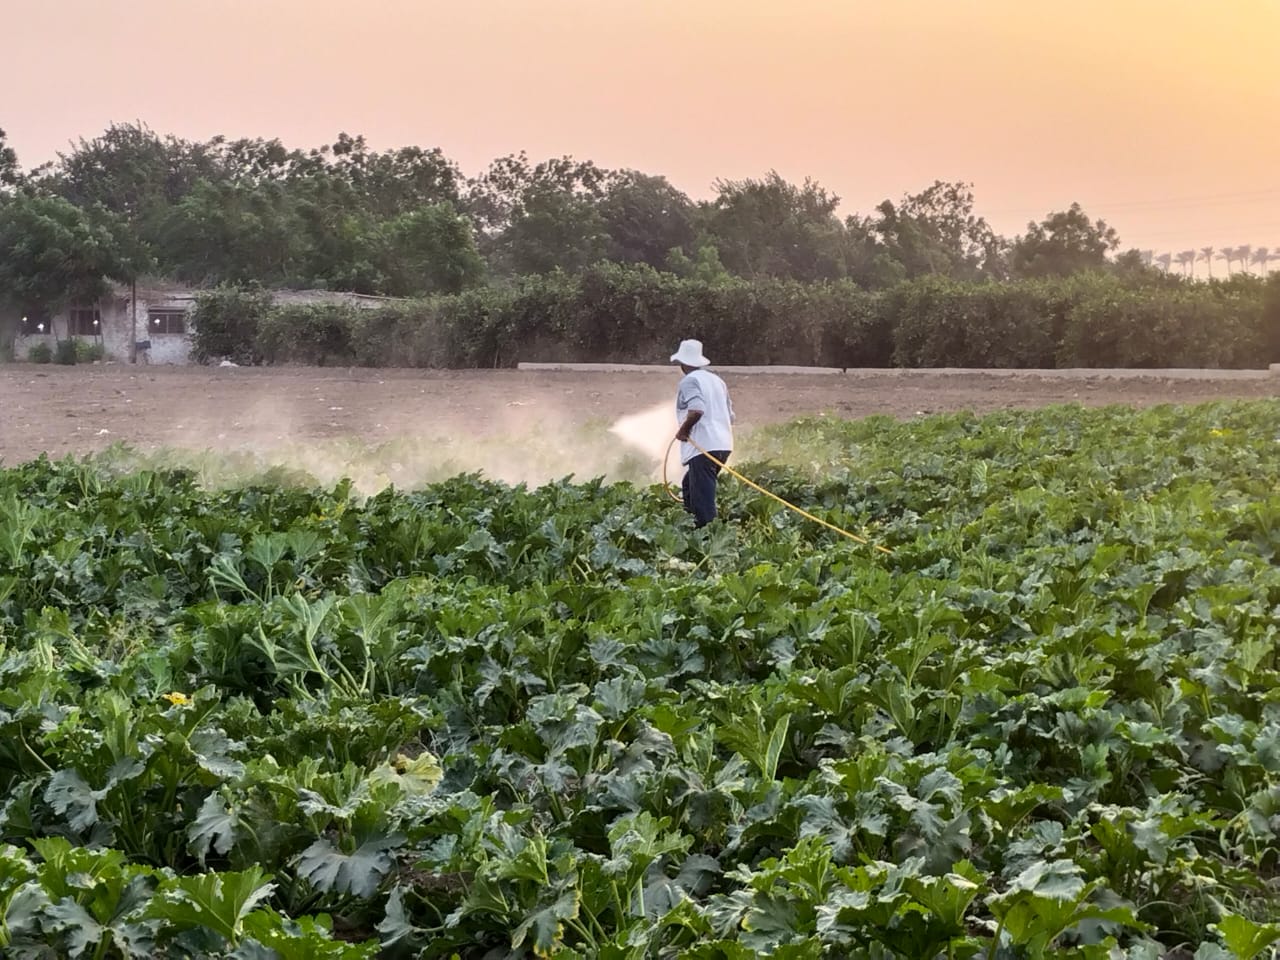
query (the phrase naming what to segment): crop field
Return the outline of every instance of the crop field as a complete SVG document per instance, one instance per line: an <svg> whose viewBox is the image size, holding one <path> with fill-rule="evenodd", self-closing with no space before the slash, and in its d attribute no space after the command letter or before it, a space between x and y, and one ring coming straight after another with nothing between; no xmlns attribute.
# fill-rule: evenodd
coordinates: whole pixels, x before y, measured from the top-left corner
<svg viewBox="0 0 1280 960"><path fill-rule="evenodd" d="M725 479L719 521L701 532L653 486L585 481L514 487L472 474L364 497L347 483L321 487L261 479L212 490L192 471L105 458L32 462L0 470L0 956L26 958L567 958L733 960L752 958L1245 958L1273 956L1280 939L1280 400L1264 398L1138 408L1105 406L850 420L814 416L757 430L746 472L788 498L890 550L887 556L832 534Z"/></svg>

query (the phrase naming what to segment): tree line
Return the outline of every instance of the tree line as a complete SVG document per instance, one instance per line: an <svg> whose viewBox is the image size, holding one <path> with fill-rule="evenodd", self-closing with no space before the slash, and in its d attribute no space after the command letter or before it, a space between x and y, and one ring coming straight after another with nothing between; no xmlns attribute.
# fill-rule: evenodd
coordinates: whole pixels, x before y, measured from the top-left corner
<svg viewBox="0 0 1280 960"><path fill-rule="evenodd" d="M22 314L96 298L105 280L160 276L202 287L222 285L323 288L406 299L518 287L528 277L580 276L604 263L644 269L702 284L767 283L850 284L873 294L926 278L978 284L1038 280L1101 271L1146 284L1169 274L1174 255L1124 250L1115 229L1072 202L1010 238L998 235L977 211L970 184L940 181L895 200L883 200L870 215L839 215L839 198L812 180L794 184L772 172L758 179L717 181L712 199L696 202L664 178L634 170L610 170L568 157L535 162L522 153L500 158L472 177L436 148L371 149L363 137L342 135L333 143L306 150L289 148L278 140L214 138L201 143L158 134L141 124L124 124L77 143L50 163L24 171L0 130L0 297ZM1268 249L1247 247L1199 250L1200 255L1266 271Z"/></svg>

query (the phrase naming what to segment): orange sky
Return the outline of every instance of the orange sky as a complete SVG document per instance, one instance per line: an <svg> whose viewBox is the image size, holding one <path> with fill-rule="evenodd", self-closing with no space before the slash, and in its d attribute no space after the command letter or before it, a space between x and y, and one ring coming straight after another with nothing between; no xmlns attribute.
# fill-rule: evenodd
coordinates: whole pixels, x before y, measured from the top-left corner
<svg viewBox="0 0 1280 960"><path fill-rule="evenodd" d="M374 146L437 145L473 174L495 156L524 149L534 158L565 154L666 175L694 197L707 197L715 178L758 176L774 168L790 179L812 176L844 198L844 212L869 212L875 203L943 178L973 181L980 211L1005 234L1076 200L1117 227L1126 245L1164 249L1247 243L1280 248L1280 0L525 0L54 0L26 5L6 0L0 18L0 123L26 167L51 158L73 138L98 134L109 122L141 119L160 132L202 139L214 135L279 137L293 147L329 142L340 131L365 134Z"/></svg>

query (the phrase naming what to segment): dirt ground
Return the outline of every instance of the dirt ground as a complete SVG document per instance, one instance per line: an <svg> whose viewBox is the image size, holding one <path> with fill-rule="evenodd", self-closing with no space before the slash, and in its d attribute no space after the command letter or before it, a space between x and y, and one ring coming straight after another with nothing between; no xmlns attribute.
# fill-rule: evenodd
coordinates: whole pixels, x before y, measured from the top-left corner
<svg viewBox="0 0 1280 960"><path fill-rule="evenodd" d="M427 448L465 442L507 449L517 461L528 438L563 436L608 425L619 417L670 403L678 375L664 372L423 371L350 369L140 368L127 365L62 366L0 365L0 462L12 465L41 455L82 455L120 442L144 451L157 449L269 451L287 446L358 444L371 447L410 437ZM1029 408L1058 403L1145 405L1280 396L1280 379L1121 379L1083 374L1053 377L917 371L863 372L840 375L726 374L741 429L818 413L853 418L882 413L902 418L936 411Z"/></svg>

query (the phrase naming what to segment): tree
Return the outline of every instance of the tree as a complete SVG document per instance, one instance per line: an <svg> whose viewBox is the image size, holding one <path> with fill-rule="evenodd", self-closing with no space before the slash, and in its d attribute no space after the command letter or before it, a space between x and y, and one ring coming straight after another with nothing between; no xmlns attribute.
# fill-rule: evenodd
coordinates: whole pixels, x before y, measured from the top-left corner
<svg viewBox="0 0 1280 960"><path fill-rule="evenodd" d="M1166 252L1155 257L1155 260L1167 274L1170 269L1173 257L1171 253Z"/></svg>
<svg viewBox="0 0 1280 960"><path fill-rule="evenodd" d="M1242 271L1248 273L1248 267L1252 260L1253 248L1248 243L1235 248L1235 258L1240 262Z"/></svg>
<svg viewBox="0 0 1280 960"><path fill-rule="evenodd" d="M456 208L461 201L460 186L463 178L456 164L447 158L439 148L424 149L414 146L372 155L357 185L367 208L377 216L388 217L426 206L449 204Z"/></svg>
<svg viewBox="0 0 1280 960"><path fill-rule="evenodd" d="M607 249L606 227L598 207L608 173L589 162L578 162L567 156L532 165L524 152L495 160L484 174L470 182L465 207L479 229L479 244L491 263L508 273L543 273L557 268L574 272L605 257Z"/></svg>
<svg viewBox="0 0 1280 960"><path fill-rule="evenodd" d="M624 170L610 175L599 208L608 242L608 259L626 263L645 263L656 268L663 267L671 250L675 248L685 249L695 241L694 206L686 195L674 187L663 177L646 175L636 171Z"/></svg>
<svg viewBox="0 0 1280 960"><path fill-rule="evenodd" d="M1005 274L1005 243L974 210L975 201L971 183L937 181L918 194L904 196L898 206L886 199L876 208L878 217L870 222L870 229L890 257L902 265L908 277L935 274L972 279L984 274L999 277Z"/></svg>
<svg viewBox="0 0 1280 960"><path fill-rule="evenodd" d="M21 173L16 153L7 143L7 139L4 130L0 128L0 189L7 187L16 187L21 180Z"/></svg>
<svg viewBox="0 0 1280 960"><path fill-rule="evenodd" d="M881 240L880 224L872 218L852 214L845 218L843 234L844 256L849 279L868 289L882 289L890 287L907 279L908 273L907 267L895 257L888 246Z"/></svg>
<svg viewBox="0 0 1280 960"><path fill-rule="evenodd" d="M294 181L248 184L241 181L238 185L241 190L274 195L282 216L296 218L297 235L292 238L298 262L294 275L305 285L364 293L385 292L386 277L381 264L381 224L356 200L352 187L340 178L320 174ZM276 283L288 278L276 278Z"/></svg>
<svg viewBox="0 0 1280 960"><path fill-rule="evenodd" d="M1193 250L1186 250L1178 253L1176 258L1178 263L1183 269L1184 276L1189 275L1196 259L1196 252Z"/></svg>
<svg viewBox="0 0 1280 960"><path fill-rule="evenodd" d="M184 280L257 280L268 284L303 283L367 292L379 291L386 280L380 269L388 223L422 208L459 201L460 171L439 150L410 147L380 153L369 149L363 137L340 134L335 143L307 151L287 149L279 140L214 138L203 144L158 135L142 124L112 126L94 140L84 140L38 173L38 187L86 208L99 205L123 219L141 244L162 251L162 268ZM464 261L470 246L457 251Z"/></svg>
<svg viewBox="0 0 1280 960"><path fill-rule="evenodd" d="M1212 280L1212 263L1215 253L1215 248L1211 246L1201 247L1199 254L1200 258L1206 263L1208 271L1208 278Z"/></svg>
<svg viewBox="0 0 1280 960"><path fill-rule="evenodd" d="M281 181L310 174L323 169L323 162L315 162L301 151L288 149L277 139L268 140L243 138L228 142L223 137L215 137L208 145L215 159L217 176L205 179L228 180L244 184L257 184L266 181Z"/></svg>
<svg viewBox="0 0 1280 960"><path fill-rule="evenodd" d="M486 172L469 181L464 208L485 234L500 235L531 201L554 192L597 201L602 195L608 174L589 161L579 162L568 156L546 160L533 166L523 151L516 155L510 155L494 160Z"/></svg>
<svg viewBox="0 0 1280 960"><path fill-rule="evenodd" d="M1153 267L1154 251L1148 250L1141 250L1134 248L1117 255L1114 261L1114 269L1116 273L1137 276L1141 276L1150 272Z"/></svg>
<svg viewBox="0 0 1280 960"><path fill-rule="evenodd" d="M1218 253L1218 258L1226 262L1228 278L1231 276L1231 266L1234 261L1236 252L1235 247L1225 247Z"/></svg>
<svg viewBox="0 0 1280 960"><path fill-rule="evenodd" d="M160 229L165 262L179 279L194 282L233 282L258 281L270 285L295 283L305 274L311 253L306 226L286 188L280 183L263 183L255 186L202 181L168 213Z"/></svg>
<svg viewBox="0 0 1280 960"><path fill-rule="evenodd" d="M531 190L520 205L496 248L498 260L515 274L539 274L558 269L575 273L605 258L608 244L604 221L593 199L552 188Z"/></svg>
<svg viewBox="0 0 1280 960"><path fill-rule="evenodd" d="M69 154L59 154L58 163L40 172L39 181L44 188L83 208L99 206L121 218L143 237L150 239L168 207L182 200L201 179L217 179L216 157L207 146L188 142L171 136L162 138L142 124L112 125L99 137L91 141L81 140Z"/></svg>
<svg viewBox="0 0 1280 960"><path fill-rule="evenodd" d="M459 204L461 198L459 190L462 179L459 168L437 148L406 147L381 153L369 150L363 136L352 137L343 132L334 143L311 151L308 157L292 159L288 174L294 178L325 176L337 178L351 188L351 194L361 208L379 219L388 219L421 207L443 203Z"/></svg>
<svg viewBox="0 0 1280 960"><path fill-rule="evenodd" d="M1073 203L1068 210L1052 213L1039 224L1030 223L1026 234L1014 241L1010 267L1016 275L1027 277L1062 276L1086 270L1106 268L1107 255L1117 249L1120 241L1116 231L1101 220L1091 221L1078 203ZM1165 258L1156 258L1161 262L1168 268Z"/></svg>
<svg viewBox="0 0 1280 960"><path fill-rule="evenodd" d="M692 259L679 247L672 248L663 266L666 271L682 277L696 280L702 283L711 285L727 281L731 276L720 261L718 251L714 244L708 240L697 246L695 255Z"/></svg>
<svg viewBox="0 0 1280 960"><path fill-rule="evenodd" d="M409 296L436 293L457 293L478 283L483 275L484 265L477 249L469 220L459 214L450 202L416 209L391 221L386 226L383 257L385 281L384 292L394 296Z"/></svg>
<svg viewBox="0 0 1280 960"><path fill-rule="evenodd" d="M26 191L0 199L0 294L17 315L56 312L72 302L94 303L107 292L109 279L124 281L133 276L137 266L129 261L124 225L104 210L85 211L62 199Z"/></svg>
<svg viewBox="0 0 1280 960"><path fill-rule="evenodd" d="M763 180L716 181L718 196L703 212L705 229L719 250L721 260L730 272L744 277L784 277L801 280L835 279L845 275L843 227L835 214L839 199L808 178L802 186L792 185L772 170Z"/></svg>
<svg viewBox="0 0 1280 960"><path fill-rule="evenodd" d="M1252 258L1252 262L1258 265L1260 274L1265 276L1268 272L1268 265L1270 258L1270 252L1268 247L1260 247L1253 251Z"/></svg>

